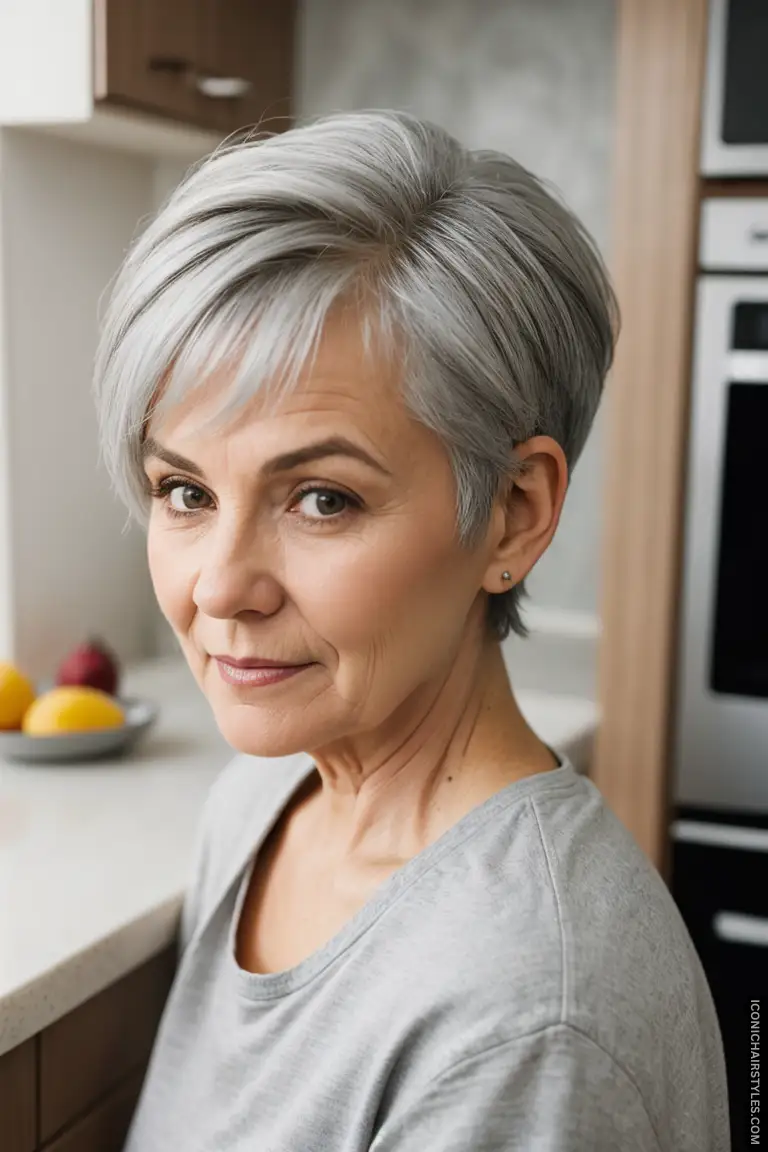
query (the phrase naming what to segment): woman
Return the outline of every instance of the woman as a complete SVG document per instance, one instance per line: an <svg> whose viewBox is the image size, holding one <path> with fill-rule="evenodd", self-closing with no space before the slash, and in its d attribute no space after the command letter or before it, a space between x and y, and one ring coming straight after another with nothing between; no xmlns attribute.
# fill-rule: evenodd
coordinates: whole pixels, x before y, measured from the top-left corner
<svg viewBox="0 0 768 1152"><path fill-rule="evenodd" d="M182 916L180 962L126 1146L128 1152L470 1152L553 1151L725 1152L728 1142L723 1054L713 1003L689 935L661 878L591 783L536 736L518 710L499 646L511 630L524 635L520 606L524 578L553 539L571 471L588 436L612 354L616 310L604 268L581 226L523 167L496 152L468 152L441 129L403 114L378 111L332 116L277 136L224 147L189 174L129 252L110 297L94 376L104 459L118 493L148 530L148 560L158 601L235 757L210 791Z"/></svg>

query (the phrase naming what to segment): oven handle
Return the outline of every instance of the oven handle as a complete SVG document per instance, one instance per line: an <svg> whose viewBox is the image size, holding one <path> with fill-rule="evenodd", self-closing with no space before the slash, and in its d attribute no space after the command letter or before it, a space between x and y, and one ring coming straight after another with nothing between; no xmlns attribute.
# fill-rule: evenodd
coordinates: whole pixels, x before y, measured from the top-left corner
<svg viewBox="0 0 768 1152"><path fill-rule="evenodd" d="M674 820L670 830L672 838L678 841L721 847L743 849L764 852L768 852L768 829L741 825L725 825L716 823L685 819Z"/></svg>
<svg viewBox="0 0 768 1152"><path fill-rule="evenodd" d="M765 351L757 351L740 350L731 352L727 359L727 375L729 379L745 382L765 383L768 379L768 356Z"/></svg>
<svg viewBox="0 0 768 1152"><path fill-rule="evenodd" d="M714 915L712 923L713 931L720 939L730 942L757 946L768 947L768 918L754 916L747 914L721 910Z"/></svg>

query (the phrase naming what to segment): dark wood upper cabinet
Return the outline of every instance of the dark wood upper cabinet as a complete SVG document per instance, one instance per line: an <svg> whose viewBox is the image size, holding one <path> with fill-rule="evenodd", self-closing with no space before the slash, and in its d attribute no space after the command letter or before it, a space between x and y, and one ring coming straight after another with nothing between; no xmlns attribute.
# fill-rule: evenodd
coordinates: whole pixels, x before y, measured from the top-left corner
<svg viewBox="0 0 768 1152"><path fill-rule="evenodd" d="M291 126L295 9L294 0L94 0L94 93L97 103L122 106L225 134L261 124L273 132Z"/></svg>
<svg viewBox="0 0 768 1152"><path fill-rule="evenodd" d="M232 123L232 113L243 117L243 124L253 125L263 120L271 131L288 128L292 110L293 61L295 33L294 7L290 0L197 0L198 59L200 71L199 83L205 91L219 80L226 89L226 81L243 93L238 97L208 98L213 125L226 131L243 125Z"/></svg>

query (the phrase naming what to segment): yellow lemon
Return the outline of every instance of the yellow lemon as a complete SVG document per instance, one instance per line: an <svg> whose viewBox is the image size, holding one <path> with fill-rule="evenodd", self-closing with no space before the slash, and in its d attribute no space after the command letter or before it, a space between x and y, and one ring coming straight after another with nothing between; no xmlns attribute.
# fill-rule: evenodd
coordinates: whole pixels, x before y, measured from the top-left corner
<svg viewBox="0 0 768 1152"><path fill-rule="evenodd" d="M23 717L35 698L35 688L28 678L22 674L16 666L9 662L0 662L0 729L19 729Z"/></svg>
<svg viewBox="0 0 768 1152"><path fill-rule="evenodd" d="M111 696L99 689L83 686L60 686L41 694L28 709L23 718L22 729L27 735L42 736L65 732L71 732L118 727L125 723L124 711Z"/></svg>

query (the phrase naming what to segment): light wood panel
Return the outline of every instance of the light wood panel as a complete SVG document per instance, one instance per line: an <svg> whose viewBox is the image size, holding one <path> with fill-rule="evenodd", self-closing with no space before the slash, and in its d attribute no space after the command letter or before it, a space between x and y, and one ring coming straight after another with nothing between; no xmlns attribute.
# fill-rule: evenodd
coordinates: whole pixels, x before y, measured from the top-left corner
<svg viewBox="0 0 768 1152"><path fill-rule="evenodd" d="M686 439L699 186L698 171L699 126L706 37L706 0L618 0L617 67L618 82L614 182L613 271L623 315L623 328L606 394L607 442L601 601L604 630L599 659L599 692L602 717L591 778L663 875L667 868L669 761L679 586L683 467Z"/></svg>

